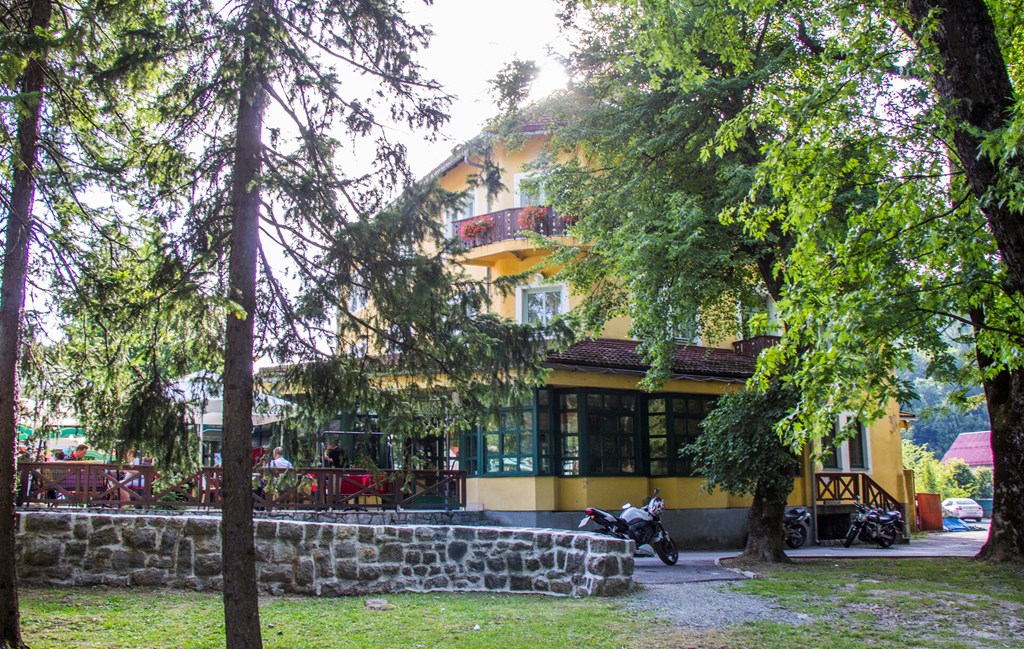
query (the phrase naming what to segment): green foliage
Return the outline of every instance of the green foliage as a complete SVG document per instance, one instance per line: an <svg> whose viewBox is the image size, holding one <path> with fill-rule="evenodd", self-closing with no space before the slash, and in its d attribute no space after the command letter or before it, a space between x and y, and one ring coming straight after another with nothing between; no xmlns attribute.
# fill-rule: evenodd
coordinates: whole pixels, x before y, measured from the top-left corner
<svg viewBox="0 0 1024 649"><path fill-rule="evenodd" d="M551 154L536 165L550 200L560 212L578 217L571 232L588 246L584 256L575 248L560 249L554 260L566 265L560 276L586 298L579 311L581 329L588 334L599 334L610 317L629 316L632 336L641 341L651 368L643 384L650 390L667 380L677 341L697 337L706 345L735 338L741 330L748 336L773 330L765 314L767 298L776 294L788 242L782 231L755 238L737 224L719 220L721 210L752 195L753 168L760 159L761 138L772 138L771 129L742 138L733 151L711 158L702 155L726 122L742 111L757 88L766 83L791 53L791 46L782 40L764 41L750 25L741 30L751 67L737 68L717 53L701 49L699 56L721 74L693 79L683 70L669 70L653 55L645 34L650 22L634 15L634 6L587 5L586 22L569 65L576 87L527 112L552 117L557 126ZM696 38L701 22L694 14L680 14L679 29ZM763 191L754 200L772 203L771 191Z"/></svg>
<svg viewBox="0 0 1024 649"><path fill-rule="evenodd" d="M941 493L940 485L941 477L941 466L937 458L924 446L919 446L908 440L902 440L902 449L903 467L914 471L916 491L922 493Z"/></svg>
<svg viewBox="0 0 1024 649"><path fill-rule="evenodd" d="M949 477L948 484L950 488L946 497L969 497L974 494L977 489L977 484L975 476L969 466L962 459L956 458L948 462L948 473Z"/></svg>
<svg viewBox="0 0 1024 649"><path fill-rule="evenodd" d="M703 90L751 75L740 105L719 101L723 115L710 139L699 150L707 164L721 165L736 158L745 160L746 191L718 204L723 223L740 225L745 234L759 241L779 231L793 241L778 269L785 272L778 308L786 339L762 357L760 368L766 381L784 371L802 392L800 407L784 428L794 444L826 435L839 412L853 411L862 419L876 419L891 398L906 402L913 397L912 385L892 372L910 368L916 351L925 354L935 377L954 365L949 341L978 346L1001 367L1016 367L1023 355L1019 354L1020 307L1003 289L1005 272L981 211L985 203L969 192L949 164L948 143L953 131L931 86L936 54L901 31L907 18L896 6L837 3L715 3L650 0L618 3L607 14L627 26L615 34L626 39L624 61L646 66L651 84L635 87L660 93L676 88ZM1016 146L1016 116L1004 129L992 134L990 156L997 160ZM1017 201L1012 179L996 190L1007 201ZM1020 31L1001 20L1010 42L1018 43ZM660 121L638 131L658 140ZM963 326L981 309L985 322L975 321L977 332ZM743 157L753 139L760 144L756 156ZM777 52L768 68L756 55Z"/></svg>
<svg viewBox="0 0 1024 649"><path fill-rule="evenodd" d="M50 347L59 359L49 369L54 385L62 391L64 405L77 414L91 441L102 447L124 452L139 449L154 457L168 470L185 470L195 465L197 448L187 402L169 388L172 380L197 370L218 367L221 335L219 320L224 316L216 301L205 298L187 268L164 239L144 222L131 229L103 228L97 235L84 237L74 243L82 274L57 280L53 286L57 314L63 324L64 339Z"/></svg>
<svg viewBox="0 0 1024 649"><path fill-rule="evenodd" d="M536 78L539 72L539 68L534 61L525 61L516 59L506 64L490 83L492 92L496 96L498 106L503 112L516 110L529 94L531 84Z"/></svg>
<svg viewBox="0 0 1024 649"><path fill-rule="evenodd" d="M991 469L987 467L980 467L974 471L974 477L976 485L974 491L971 497L985 499L991 499L993 496L993 473Z"/></svg>
<svg viewBox="0 0 1024 649"><path fill-rule="evenodd" d="M964 461L957 458L942 464L926 446L919 446L908 440L903 440L903 466L914 471L916 491L922 493L938 493L943 500L947 498L965 498L970 497L991 498L992 488L992 471L984 468L972 471Z"/></svg>
<svg viewBox="0 0 1024 649"><path fill-rule="evenodd" d="M285 368L267 375L277 393L291 395L297 402L301 425L317 428L342 412L373 412L390 433L424 434L459 425L461 411L522 393L542 379L539 364L550 339L543 332L503 321L487 313L487 289L448 262L462 245L450 240L437 215L457 205L462 197L432 187L411 184L403 147L392 141L386 127L392 123L433 131L446 120L447 96L419 69L414 56L426 43L430 31L407 21L398 2L351 5L337 0L311 2L228 3L233 9L212 13L196 23L195 48L179 52L180 79L151 110L179 128L164 144L164 155L179 160L186 174L158 179L161 189L183 183L192 201L169 202L164 194L153 196L153 206L167 211L187 234L179 253L209 273L200 284L212 295L221 290L228 251L223 196L235 171L230 148L217 133L235 128L233 94L239 92L243 79L255 79L266 94L267 110L285 116L281 123L269 125L260 180L260 244L258 296L254 317L257 336L255 353L280 362ZM344 81L348 73L375 78L366 91ZM368 162L354 146L357 138L369 138L375 156ZM490 189L500 180L500 170L492 166L480 178ZM256 61L242 68L237 53L248 42ZM243 38L250 26L259 24L259 43ZM362 158L363 166L357 169L347 161Z"/></svg>
<svg viewBox="0 0 1024 649"><path fill-rule="evenodd" d="M990 426L988 412L979 388L968 390L923 376L915 375L911 379L918 398L907 405L917 415L917 421L912 423L909 433L915 444L926 445L940 456L946 452L960 433L987 430ZM966 391L964 398L959 396Z"/></svg>
<svg viewBox="0 0 1024 649"><path fill-rule="evenodd" d="M793 487L793 481L799 468L799 457L787 446L782 443L775 431L778 422L791 415L798 396L792 389L776 384L764 392L753 390L727 394L719 398L714 409L701 423L702 433L694 443L686 446L682 452L693 456L697 472L705 477L705 489L709 491L719 488L736 495L753 495L756 489L770 503L784 503Z"/></svg>

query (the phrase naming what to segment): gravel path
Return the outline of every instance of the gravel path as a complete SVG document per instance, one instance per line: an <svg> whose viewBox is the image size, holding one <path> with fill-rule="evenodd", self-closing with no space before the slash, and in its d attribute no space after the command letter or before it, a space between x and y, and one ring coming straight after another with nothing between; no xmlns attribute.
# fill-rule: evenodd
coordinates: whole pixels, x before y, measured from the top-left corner
<svg viewBox="0 0 1024 649"><path fill-rule="evenodd" d="M812 622L811 616L785 609L767 598L735 592L726 583L699 582L694 583L660 584L645 584L640 586L624 600L627 608L642 614L653 613L657 618L669 620L680 627L701 629L718 628L751 621L773 621L791 624L807 624Z"/></svg>

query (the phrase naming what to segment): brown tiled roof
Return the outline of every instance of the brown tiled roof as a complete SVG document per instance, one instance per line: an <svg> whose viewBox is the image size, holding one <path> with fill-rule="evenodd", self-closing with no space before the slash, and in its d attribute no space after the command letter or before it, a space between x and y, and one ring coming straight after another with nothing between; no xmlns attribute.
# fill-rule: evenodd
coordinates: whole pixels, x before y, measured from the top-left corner
<svg viewBox="0 0 1024 649"><path fill-rule="evenodd" d="M548 353L548 366L564 367L568 366L591 370L603 369L612 372L630 373L647 371L651 365L642 358L637 341L599 338L580 342L561 352ZM746 379L753 375L755 359L730 350L681 344L677 346L671 369L675 375L734 381Z"/></svg>

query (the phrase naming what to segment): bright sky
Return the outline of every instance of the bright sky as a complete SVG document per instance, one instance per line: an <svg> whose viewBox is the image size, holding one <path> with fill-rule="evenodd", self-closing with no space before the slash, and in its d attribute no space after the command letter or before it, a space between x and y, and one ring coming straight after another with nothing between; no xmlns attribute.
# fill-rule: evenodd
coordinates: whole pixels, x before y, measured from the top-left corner
<svg viewBox="0 0 1024 649"><path fill-rule="evenodd" d="M441 83L448 93L457 97L450 109L451 120L436 143L429 143L416 134L404 134L401 138L409 148L409 158L416 176L424 175L445 159L454 147L477 135L485 121L497 111L488 83L506 63L514 58L533 60L541 66L541 76L534 85L534 97L542 97L565 85L565 74L557 62L547 55L549 48L564 54L568 49L556 16L560 3L555 0L516 0L512 2L498 2L494 0L434 0L433 6L425 6L422 0L406 0L409 18L416 23L431 25L435 34L428 49L420 53L419 59L431 76Z"/></svg>

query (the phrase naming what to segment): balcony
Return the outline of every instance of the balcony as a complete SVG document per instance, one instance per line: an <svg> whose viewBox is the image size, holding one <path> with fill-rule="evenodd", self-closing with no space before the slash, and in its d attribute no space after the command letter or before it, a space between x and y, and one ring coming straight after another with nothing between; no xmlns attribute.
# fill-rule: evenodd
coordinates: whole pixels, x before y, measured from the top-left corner
<svg viewBox="0 0 1024 649"><path fill-rule="evenodd" d="M732 343L734 351L739 354L753 358L755 358L764 350L778 343L782 339L778 336L770 335L760 335L748 339L736 341Z"/></svg>
<svg viewBox="0 0 1024 649"><path fill-rule="evenodd" d="M537 247L526 236L526 231L531 231L544 236L567 236L567 228L571 223L564 217L556 213L549 207L518 207L451 222L452 235L461 239L471 250L466 259L477 261L505 254L511 254L518 257ZM484 247L510 242L498 250Z"/></svg>

